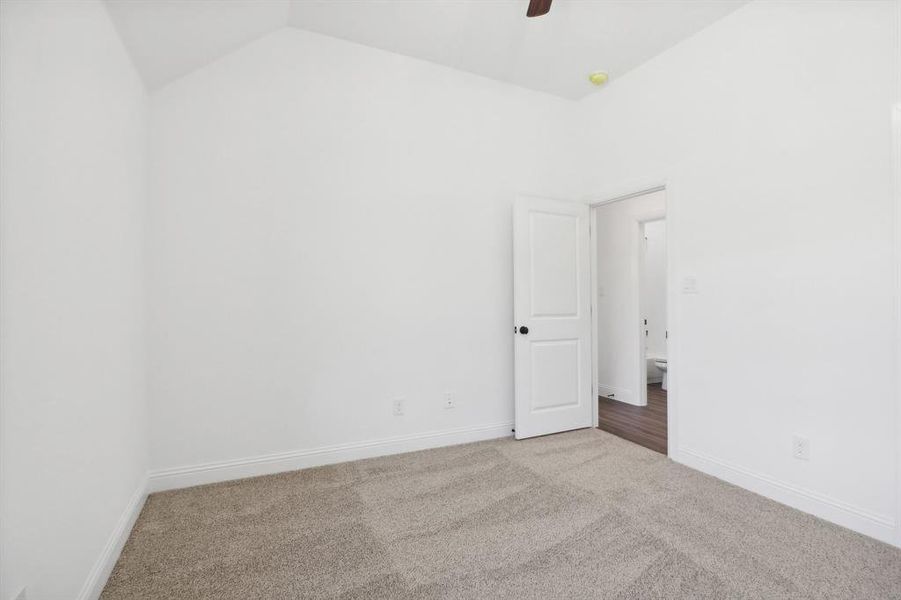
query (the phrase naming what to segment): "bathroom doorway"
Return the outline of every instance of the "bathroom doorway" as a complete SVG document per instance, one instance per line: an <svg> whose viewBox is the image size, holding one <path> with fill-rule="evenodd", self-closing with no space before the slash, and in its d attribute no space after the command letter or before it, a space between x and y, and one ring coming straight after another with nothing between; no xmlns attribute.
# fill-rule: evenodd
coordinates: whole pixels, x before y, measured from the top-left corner
<svg viewBox="0 0 901 600"><path fill-rule="evenodd" d="M592 206L592 218L594 249L594 288L595 381L598 405L598 428L658 452L667 454L668 446L669 337L667 319L668 260L667 255L667 210L665 189L656 189Z"/></svg>

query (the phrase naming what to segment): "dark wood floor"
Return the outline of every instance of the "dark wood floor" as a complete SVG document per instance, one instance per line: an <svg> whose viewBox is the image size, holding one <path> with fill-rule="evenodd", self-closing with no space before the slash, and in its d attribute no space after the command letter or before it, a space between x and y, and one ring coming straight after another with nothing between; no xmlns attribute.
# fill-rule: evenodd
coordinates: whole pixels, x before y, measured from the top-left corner
<svg viewBox="0 0 901 600"><path fill-rule="evenodd" d="M648 406L637 406L599 396L599 429L603 430L655 451L667 454L667 392L661 389L661 383L647 385Z"/></svg>

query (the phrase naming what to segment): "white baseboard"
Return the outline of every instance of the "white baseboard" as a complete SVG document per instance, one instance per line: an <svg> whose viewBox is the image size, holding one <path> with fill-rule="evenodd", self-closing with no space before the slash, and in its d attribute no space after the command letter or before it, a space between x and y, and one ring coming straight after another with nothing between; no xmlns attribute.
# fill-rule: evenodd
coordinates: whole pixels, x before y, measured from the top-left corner
<svg viewBox="0 0 901 600"><path fill-rule="evenodd" d="M680 447L677 460L685 465L786 505L863 534L899 547L898 541L895 537L895 520L889 516L879 514L836 500L820 493L794 486L688 448Z"/></svg>
<svg viewBox="0 0 901 600"><path fill-rule="evenodd" d="M600 384L598 384L598 395L634 405L638 405L635 396L631 390Z"/></svg>
<svg viewBox="0 0 901 600"><path fill-rule="evenodd" d="M415 434L382 439L271 454L247 458L152 471L148 480L148 492L156 492L289 471L374 457L511 436L513 426L512 422Z"/></svg>
<svg viewBox="0 0 901 600"><path fill-rule="evenodd" d="M147 498L147 479L142 479L141 483L129 501L89 575L77 598L79 600L94 600L98 599L117 561Z"/></svg>

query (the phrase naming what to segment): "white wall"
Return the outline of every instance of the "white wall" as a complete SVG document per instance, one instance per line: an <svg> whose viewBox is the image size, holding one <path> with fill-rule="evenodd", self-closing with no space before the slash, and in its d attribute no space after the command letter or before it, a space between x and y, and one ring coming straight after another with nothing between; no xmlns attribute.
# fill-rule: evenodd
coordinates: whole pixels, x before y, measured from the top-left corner
<svg viewBox="0 0 901 600"><path fill-rule="evenodd" d="M511 204L518 191L573 198L580 189L573 152L573 103L417 60L302 31L285 28L161 90L152 99L152 198L150 215L152 463L157 470L441 431L492 426L491 435L508 432L512 417L512 326ZM406 398L406 415L392 416L392 399ZM455 393L457 408L443 410L444 392Z"/></svg>
<svg viewBox="0 0 901 600"><path fill-rule="evenodd" d="M7 600L27 584L29 600L77 598L85 584L104 577L97 562L142 489L147 467L144 379L143 217L144 203L145 93L102 6L97 2L20 2L4 0L0 7L0 283L0 350L2 375L0 428L2 467L0 491L0 598Z"/></svg>
<svg viewBox="0 0 901 600"><path fill-rule="evenodd" d="M611 84L608 89L583 103L592 179L588 187L591 195L617 194L647 181L669 178L668 233L675 245L676 278L696 276L699 294L673 296L675 320L670 325L671 370L678 388L678 459L875 536L890 540L896 513L897 406L893 252L893 217L890 109L899 98L898 4L887 2L754 2ZM810 438L811 461L793 460L790 441L796 433Z"/></svg>
<svg viewBox="0 0 901 600"><path fill-rule="evenodd" d="M641 394L642 370L646 369L644 354L643 326L638 294L641 275L640 248L642 242L642 222L665 216L666 204L665 192L660 191L600 206L595 209L595 234L597 258L597 380L599 394L639 406L646 403L646 398Z"/></svg>
<svg viewBox="0 0 901 600"><path fill-rule="evenodd" d="M666 220L656 220L644 224L645 245L640 296L642 305L643 318L647 320L645 327L647 333L645 341L646 355L652 358L666 358L667 353L666 342L666 304L667 286L666 237ZM660 372L655 370L655 374L659 376Z"/></svg>

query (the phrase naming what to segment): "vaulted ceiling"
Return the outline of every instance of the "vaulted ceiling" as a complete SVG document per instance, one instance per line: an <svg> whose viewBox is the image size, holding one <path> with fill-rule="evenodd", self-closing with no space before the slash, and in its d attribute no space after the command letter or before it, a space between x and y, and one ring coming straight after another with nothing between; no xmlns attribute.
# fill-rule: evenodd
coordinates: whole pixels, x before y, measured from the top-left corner
<svg viewBox="0 0 901 600"><path fill-rule="evenodd" d="M578 99L596 90L587 81L588 72L605 69L614 79L744 5L748 0L555 0L549 15L530 19L525 17L526 0L106 0L109 11L138 69L152 91L272 31L287 25L402 54L570 99Z"/></svg>

